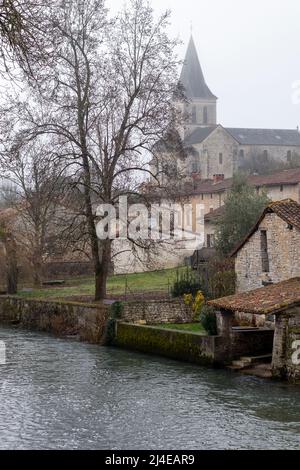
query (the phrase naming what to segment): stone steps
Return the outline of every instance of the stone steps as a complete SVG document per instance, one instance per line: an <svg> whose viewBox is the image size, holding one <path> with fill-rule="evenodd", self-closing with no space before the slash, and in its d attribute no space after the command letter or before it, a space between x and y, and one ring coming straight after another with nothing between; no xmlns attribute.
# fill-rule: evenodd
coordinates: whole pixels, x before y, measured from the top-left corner
<svg viewBox="0 0 300 470"><path fill-rule="evenodd" d="M250 368L258 364L265 363L270 363L272 359L272 355L270 354L265 354L267 355L255 356L245 356L239 357L241 358L237 360L233 360L231 364L228 368L234 370L242 370L248 368Z"/></svg>

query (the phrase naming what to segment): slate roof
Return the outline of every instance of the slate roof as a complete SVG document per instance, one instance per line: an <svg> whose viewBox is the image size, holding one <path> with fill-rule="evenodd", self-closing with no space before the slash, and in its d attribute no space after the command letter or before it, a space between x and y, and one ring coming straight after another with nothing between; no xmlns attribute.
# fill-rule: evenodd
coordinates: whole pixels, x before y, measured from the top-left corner
<svg viewBox="0 0 300 470"><path fill-rule="evenodd" d="M247 241L256 231L261 222L267 213L275 213L288 224L293 226L300 230L300 204L299 204L291 199L287 199L281 201L271 202L263 212L259 219L239 245L235 248L231 254L231 256L235 256L237 253L244 245Z"/></svg>
<svg viewBox="0 0 300 470"><path fill-rule="evenodd" d="M185 138L184 142L184 146L187 147L194 144L200 143L206 139L216 128L218 126L211 126L209 127L204 127L195 129L192 133Z"/></svg>
<svg viewBox="0 0 300 470"><path fill-rule="evenodd" d="M263 145L270 146L274 145L279 146L300 146L300 133L297 129L287 130L283 129L279 130L269 129L260 129L238 128L223 128L229 134L241 145ZM210 127L197 128L185 139L184 144L186 146L203 142L218 126L208 126Z"/></svg>
<svg viewBox="0 0 300 470"><path fill-rule="evenodd" d="M208 304L218 309L225 309L234 312L242 312L256 314L270 314L279 313L289 308L300 304L300 278L294 278L283 282L256 289L248 292L241 293L226 297L214 300L208 302Z"/></svg>
<svg viewBox="0 0 300 470"><path fill-rule="evenodd" d="M300 132L296 129L282 129L278 130L274 129L260 129L238 128L225 128L228 133L236 140L241 144L248 145L266 145L289 146L300 146Z"/></svg>
<svg viewBox="0 0 300 470"><path fill-rule="evenodd" d="M185 59L180 78L180 84L184 87L185 93L187 98L197 98L212 99L216 99L216 97L210 90L206 84L199 60L196 48L194 42L192 35L190 40L186 54Z"/></svg>

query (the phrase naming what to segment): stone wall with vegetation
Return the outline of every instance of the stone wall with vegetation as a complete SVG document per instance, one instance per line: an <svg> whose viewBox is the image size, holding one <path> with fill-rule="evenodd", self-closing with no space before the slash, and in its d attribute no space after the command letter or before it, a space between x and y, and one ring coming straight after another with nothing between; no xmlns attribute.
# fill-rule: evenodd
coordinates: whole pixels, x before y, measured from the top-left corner
<svg viewBox="0 0 300 470"><path fill-rule="evenodd" d="M193 319L193 314L192 309L181 300L158 300L142 302L143 301L124 302L121 318L123 321L132 323L142 321L148 324L173 323L190 323Z"/></svg>
<svg viewBox="0 0 300 470"><path fill-rule="evenodd" d="M49 332L61 336L72 336L84 341L92 343L102 343L109 314L108 310L105 306L89 304L84 304L72 302L60 302L40 300L26 299L18 297L10 297L4 296L0 298L0 323L15 325L32 330Z"/></svg>
<svg viewBox="0 0 300 470"><path fill-rule="evenodd" d="M114 344L120 347L163 356L203 365L211 365L224 363L226 345L224 339L218 336L202 336L196 333L161 328L153 326L148 326L117 322Z"/></svg>
<svg viewBox="0 0 300 470"><path fill-rule="evenodd" d="M294 382L300 382L300 307L296 307L276 316L274 343L273 353L272 368L273 376L280 378L287 379Z"/></svg>

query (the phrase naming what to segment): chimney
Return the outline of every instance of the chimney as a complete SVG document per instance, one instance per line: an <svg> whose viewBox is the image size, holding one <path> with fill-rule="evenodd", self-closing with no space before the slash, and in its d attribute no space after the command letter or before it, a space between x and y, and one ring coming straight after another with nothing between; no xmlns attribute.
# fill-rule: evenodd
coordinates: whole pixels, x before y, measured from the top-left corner
<svg viewBox="0 0 300 470"><path fill-rule="evenodd" d="M213 176L213 183L215 184L220 182L224 180L224 174L216 174L214 175Z"/></svg>

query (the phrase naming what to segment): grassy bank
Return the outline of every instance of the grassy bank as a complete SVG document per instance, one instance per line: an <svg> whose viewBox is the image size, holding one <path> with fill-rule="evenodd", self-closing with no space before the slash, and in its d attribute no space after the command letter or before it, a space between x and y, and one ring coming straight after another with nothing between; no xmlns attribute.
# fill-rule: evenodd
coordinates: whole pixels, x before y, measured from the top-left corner
<svg viewBox="0 0 300 470"><path fill-rule="evenodd" d="M165 270L143 273L109 276L107 288L109 297L129 295L144 292L147 293L153 292L162 293L167 293L171 286L177 275L177 269ZM62 287L40 288L28 289L19 291L18 295L25 297L36 298L59 298L61 299L76 296L93 296L94 292L94 278L75 278L73 279L68 279Z"/></svg>
<svg viewBox="0 0 300 470"><path fill-rule="evenodd" d="M189 331L195 333L197 333L203 335L207 335L207 333L203 327L200 323L190 323L188 324L164 324L156 325L154 326L159 326L159 328L167 329L171 329L179 331Z"/></svg>

